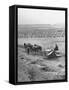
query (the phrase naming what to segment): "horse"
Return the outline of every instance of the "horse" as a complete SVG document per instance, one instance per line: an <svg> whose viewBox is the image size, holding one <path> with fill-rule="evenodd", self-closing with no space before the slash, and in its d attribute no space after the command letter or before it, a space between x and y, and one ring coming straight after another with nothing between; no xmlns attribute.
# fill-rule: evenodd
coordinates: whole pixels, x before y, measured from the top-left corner
<svg viewBox="0 0 69 90"><path fill-rule="evenodd" d="M33 45L32 49L31 47L33 53L34 51L35 53L35 54L41 51L42 51L42 47L37 45Z"/></svg>
<svg viewBox="0 0 69 90"><path fill-rule="evenodd" d="M28 44L24 43L24 47L28 54L31 53L29 52L33 50L32 49L33 45L29 43Z"/></svg>
<svg viewBox="0 0 69 90"><path fill-rule="evenodd" d="M24 47L29 55L30 52L34 53L33 52L36 54L36 52L42 51L42 47L38 45L35 44L33 45L29 43L28 44L24 43Z"/></svg>
<svg viewBox="0 0 69 90"><path fill-rule="evenodd" d="M34 48L35 46L38 51L42 51L42 47L38 45L34 44Z"/></svg>
<svg viewBox="0 0 69 90"><path fill-rule="evenodd" d="M29 42L28 44L24 43L24 48L26 49L28 47L32 48L33 44L32 46Z"/></svg>

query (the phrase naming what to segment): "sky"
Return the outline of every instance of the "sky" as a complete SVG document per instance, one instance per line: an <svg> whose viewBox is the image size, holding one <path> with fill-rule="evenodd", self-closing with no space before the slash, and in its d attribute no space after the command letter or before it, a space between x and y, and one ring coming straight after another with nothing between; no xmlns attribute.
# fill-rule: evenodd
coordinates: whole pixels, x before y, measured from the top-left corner
<svg viewBox="0 0 69 90"><path fill-rule="evenodd" d="M44 9L46 10L40 9L32 9L22 8L18 8L18 24L23 24L21 25L28 24L65 24L65 11L53 10L48 10Z"/></svg>

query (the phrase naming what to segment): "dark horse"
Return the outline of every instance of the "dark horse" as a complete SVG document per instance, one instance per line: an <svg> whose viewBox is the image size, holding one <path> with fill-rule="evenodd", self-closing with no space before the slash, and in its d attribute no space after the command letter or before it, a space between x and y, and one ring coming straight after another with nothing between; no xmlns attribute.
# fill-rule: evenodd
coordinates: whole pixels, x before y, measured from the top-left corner
<svg viewBox="0 0 69 90"><path fill-rule="evenodd" d="M27 49L28 47L31 48L34 46L29 43L28 44L24 43L24 48Z"/></svg>
<svg viewBox="0 0 69 90"><path fill-rule="evenodd" d="M35 48L37 52L40 51L42 51L42 47L38 45L34 44L34 48Z"/></svg>
<svg viewBox="0 0 69 90"><path fill-rule="evenodd" d="M29 42L28 44L24 43L24 47L28 54L29 54L31 49L32 49L33 45L32 46Z"/></svg>
<svg viewBox="0 0 69 90"><path fill-rule="evenodd" d="M24 47L29 55L30 52L34 52L36 55L36 52L42 51L42 47L38 45L34 44L36 45L31 45L29 42L28 44L24 43Z"/></svg>

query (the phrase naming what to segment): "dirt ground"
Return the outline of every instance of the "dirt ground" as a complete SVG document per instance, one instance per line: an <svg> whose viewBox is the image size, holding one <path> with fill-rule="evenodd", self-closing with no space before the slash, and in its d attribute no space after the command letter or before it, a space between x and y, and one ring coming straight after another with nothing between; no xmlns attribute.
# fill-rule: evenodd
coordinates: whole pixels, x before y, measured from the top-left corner
<svg viewBox="0 0 69 90"><path fill-rule="evenodd" d="M24 82L28 81L26 82L31 81L40 81L44 80L42 81L46 80L44 81L49 80L60 80L65 79L65 58L64 54L63 56L58 58L48 59L43 56L39 55L35 55L31 53L28 55L23 47L18 46L18 82Z"/></svg>

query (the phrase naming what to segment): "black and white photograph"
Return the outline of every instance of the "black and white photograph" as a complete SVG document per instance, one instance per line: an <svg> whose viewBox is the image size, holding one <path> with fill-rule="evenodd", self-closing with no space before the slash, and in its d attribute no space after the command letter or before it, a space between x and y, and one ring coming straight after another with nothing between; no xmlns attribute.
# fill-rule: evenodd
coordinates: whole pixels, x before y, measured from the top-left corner
<svg viewBox="0 0 69 90"><path fill-rule="evenodd" d="M17 74L18 72L17 82L27 82L38 81L42 81L61 80L65 80L66 73L65 66L66 68L65 61L65 11L63 10L55 10L41 9L23 8L18 8L18 26L17 24L18 30L18 45L17 50L18 48L18 57L17 55L18 61L18 66Z"/></svg>

